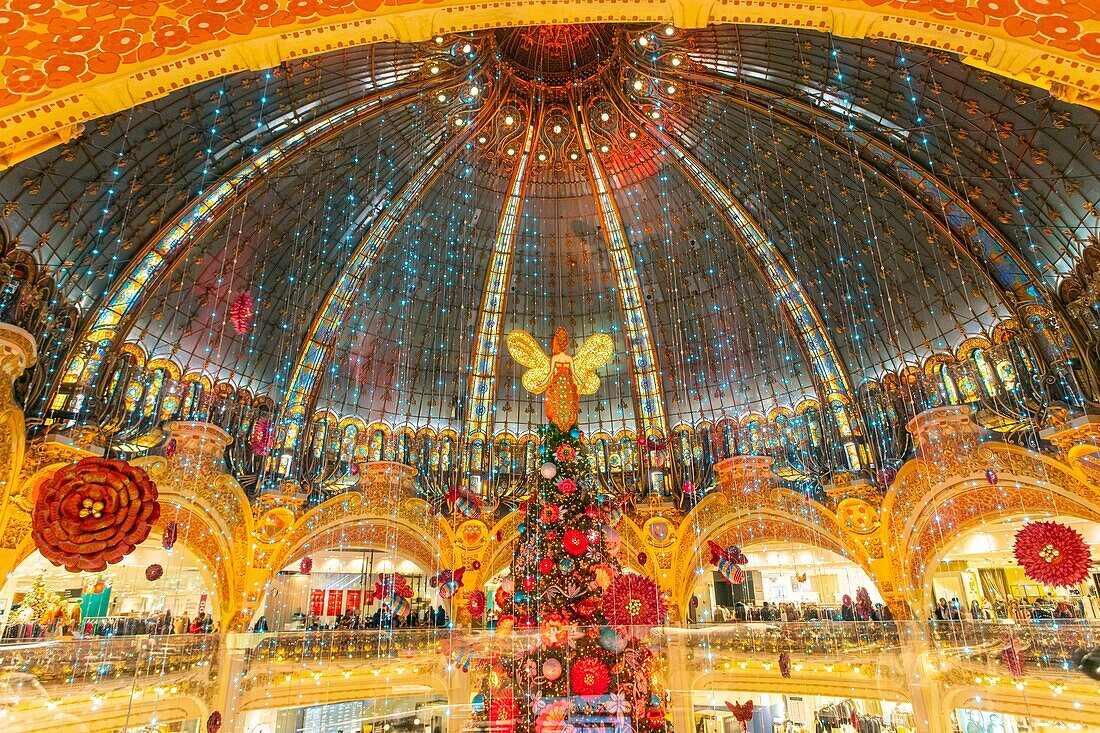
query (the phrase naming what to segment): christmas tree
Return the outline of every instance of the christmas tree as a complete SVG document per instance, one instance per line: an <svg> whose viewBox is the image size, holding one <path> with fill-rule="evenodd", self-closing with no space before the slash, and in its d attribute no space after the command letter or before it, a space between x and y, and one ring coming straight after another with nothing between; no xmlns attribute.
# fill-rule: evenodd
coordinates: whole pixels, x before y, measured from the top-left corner
<svg viewBox="0 0 1100 733"><path fill-rule="evenodd" d="M473 701L475 726L496 733L544 733L563 729L662 732L668 730L661 692L653 683L653 654L645 643L651 629L665 620L665 606L659 589L650 579L622 572L620 561L621 542L611 520L611 503L599 495L593 464L576 425L578 392L599 387L593 373L611 354L591 353L596 347L608 352L606 344L586 342L571 359L564 351L569 339L560 328L554 340L554 356L548 359L533 343L515 344L517 331L509 335L509 348L517 359L532 369L523 379L530 392L547 392L547 412L553 422L541 430L544 463L530 497L521 508L523 515L510 573L494 598L499 611L496 636L507 639L516 629L538 631L527 644L521 637L512 649L490 655L480 689Z"/></svg>
<svg viewBox="0 0 1100 733"><path fill-rule="evenodd" d="M56 609L60 606L61 598L59 594L46 590L44 576L40 575L32 582L31 588L22 599L16 614L17 620L25 622L42 620L48 612Z"/></svg>

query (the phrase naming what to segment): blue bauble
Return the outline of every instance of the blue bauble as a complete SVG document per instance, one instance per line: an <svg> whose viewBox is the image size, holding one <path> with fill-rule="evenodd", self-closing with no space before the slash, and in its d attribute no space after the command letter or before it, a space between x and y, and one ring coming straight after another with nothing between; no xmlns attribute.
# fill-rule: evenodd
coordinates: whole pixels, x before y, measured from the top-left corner
<svg viewBox="0 0 1100 733"><path fill-rule="evenodd" d="M472 708L475 713L480 713L484 711L485 707L485 699L483 694L479 693L472 698L471 705Z"/></svg>
<svg viewBox="0 0 1100 733"><path fill-rule="evenodd" d="M526 528L525 524L520 523L517 527L517 532L520 534L525 534L526 532Z"/></svg>
<svg viewBox="0 0 1100 733"><path fill-rule="evenodd" d="M526 602L527 597L524 591L517 591L514 595L514 602L518 604L522 604Z"/></svg>
<svg viewBox="0 0 1100 733"><path fill-rule="evenodd" d="M580 432L578 428L574 427L569 432L569 437L575 440L580 438Z"/></svg>

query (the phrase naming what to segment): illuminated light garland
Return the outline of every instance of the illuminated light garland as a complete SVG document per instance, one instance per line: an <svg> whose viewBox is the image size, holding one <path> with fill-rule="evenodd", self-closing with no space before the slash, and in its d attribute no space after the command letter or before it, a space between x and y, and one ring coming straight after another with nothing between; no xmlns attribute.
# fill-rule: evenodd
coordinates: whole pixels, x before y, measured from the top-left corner
<svg viewBox="0 0 1100 733"><path fill-rule="evenodd" d="M588 172L600 213L611 262L618 286L617 290L629 341L629 350L632 361L635 391L643 430L648 435L657 434L668 435L668 423L657 366L656 351L630 247L625 235L621 217L616 207L603 169L595 154L588 127L581 114L577 119L588 164Z"/></svg>
<svg viewBox="0 0 1100 733"><path fill-rule="evenodd" d="M465 423L466 440L488 439L492 421L492 405L495 394L495 377L499 352L502 319L507 297L507 288L511 277L517 226L522 208L532 150L542 122L542 108L529 126L521 157L515 166L509 188L508 198L501 215L497 237L494 243L478 316L473 363L467 402L469 407Z"/></svg>

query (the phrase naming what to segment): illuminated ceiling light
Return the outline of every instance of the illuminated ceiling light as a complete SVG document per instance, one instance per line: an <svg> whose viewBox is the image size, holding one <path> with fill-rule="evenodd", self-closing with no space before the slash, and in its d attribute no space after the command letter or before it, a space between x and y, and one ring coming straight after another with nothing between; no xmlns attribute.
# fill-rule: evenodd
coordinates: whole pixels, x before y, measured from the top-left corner
<svg viewBox="0 0 1100 733"><path fill-rule="evenodd" d="M538 160L541 162L545 162L547 158L546 154L544 153L539 153L538 156Z"/></svg>
<svg viewBox="0 0 1100 733"><path fill-rule="evenodd" d="M440 68L437 66L434 66L430 67L430 73L434 75L436 75L440 73Z"/></svg>
<svg viewBox="0 0 1100 733"><path fill-rule="evenodd" d="M476 86L471 86L469 90L469 94L474 97L478 96L478 95L480 91L478 87Z"/></svg>
<svg viewBox="0 0 1100 733"><path fill-rule="evenodd" d="M605 122L609 121L610 117L608 113L607 112L603 112L600 116L601 121Z"/></svg>
<svg viewBox="0 0 1100 733"><path fill-rule="evenodd" d="M631 130L628 134L629 138L632 139L636 139L638 135L637 131L635 130Z"/></svg>
<svg viewBox="0 0 1100 733"><path fill-rule="evenodd" d="M574 151L569 154L569 158L572 160L576 161L579 157L578 153Z"/></svg>
<svg viewBox="0 0 1100 733"><path fill-rule="evenodd" d="M667 25L664 30L666 36L672 36L675 32L675 28L671 25Z"/></svg>
<svg viewBox="0 0 1100 733"><path fill-rule="evenodd" d="M442 36L438 36L434 39L436 44L441 44L444 42L444 38Z"/></svg>
<svg viewBox="0 0 1100 733"><path fill-rule="evenodd" d="M460 127L464 124L464 120L461 118L456 118L454 122L455 125Z"/></svg>
<svg viewBox="0 0 1100 733"><path fill-rule="evenodd" d="M477 139L480 144L484 144L487 142L487 138L485 136L481 136Z"/></svg>
<svg viewBox="0 0 1100 733"><path fill-rule="evenodd" d="M552 129L555 134L559 134L562 132L562 128L560 124L555 124Z"/></svg>
<svg viewBox="0 0 1100 733"><path fill-rule="evenodd" d="M600 151L605 154L609 152L609 148L610 147L605 144L600 146Z"/></svg>
<svg viewBox="0 0 1100 733"><path fill-rule="evenodd" d="M671 61L671 64L676 67L680 66L682 62L680 58L678 57L673 57Z"/></svg>
<svg viewBox="0 0 1100 733"><path fill-rule="evenodd" d="M647 37L642 36L637 39L638 45L644 48L648 45L649 41Z"/></svg>
<svg viewBox="0 0 1100 733"><path fill-rule="evenodd" d="M510 115L509 115L505 117L504 121L505 125L510 126L512 126L515 122L514 117Z"/></svg>
<svg viewBox="0 0 1100 733"><path fill-rule="evenodd" d="M653 119L659 119L660 117L660 112L655 110L650 113L650 117Z"/></svg>
<svg viewBox="0 0 1100 733"><path fill-rule="evenodd" d="M514 150L516 149L509 147L506 151L507 155L512 156L514 156L516 151Z"/></svg>
<svg viewBox="0 0 1100 733"><path fill-rule="evenodd" d="M442 103L447 101L447 99L446 95L441 93L437 97L438 101Z"/></svg>
<svg viewBox="0 0 1100 733"><path fill-rule="evenodd" d="M666 89L667 93L671 95L672 94L674 94L677 90L675 86L670 84Z"/></svg>
<svg viewBox="0 0 1100 733"><path fill-rule="evenodd" d="M467 54L471 53L473 49L471 44L465 44L462 49L463 53Z"/></svg>
<svg viewBox="0 0 1100 733"><path fill-rule="evenodd" d="M633 87L635 90L639 90L643 89L643 82L640 80L635 80L633 83Z"/></svg>

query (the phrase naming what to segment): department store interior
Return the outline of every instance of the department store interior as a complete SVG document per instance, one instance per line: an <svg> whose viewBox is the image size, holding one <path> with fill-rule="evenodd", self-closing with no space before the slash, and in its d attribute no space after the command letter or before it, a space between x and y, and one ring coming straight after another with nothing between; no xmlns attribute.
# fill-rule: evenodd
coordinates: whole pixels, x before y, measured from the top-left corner
<svg viewBox="0 0 1100 733"><path fill-rule="evenodd" d="M567 3L331 0L10 0L0 6L0 723L14 732L159 733L1047 733L1100 730L1100 23L1095 7L1073 0L850 0L813 5L736 0Z"/></svg>

